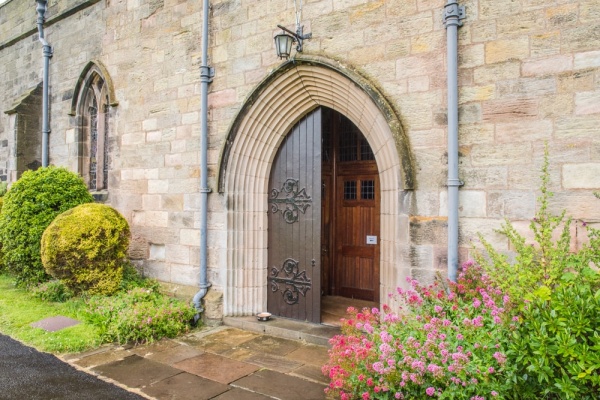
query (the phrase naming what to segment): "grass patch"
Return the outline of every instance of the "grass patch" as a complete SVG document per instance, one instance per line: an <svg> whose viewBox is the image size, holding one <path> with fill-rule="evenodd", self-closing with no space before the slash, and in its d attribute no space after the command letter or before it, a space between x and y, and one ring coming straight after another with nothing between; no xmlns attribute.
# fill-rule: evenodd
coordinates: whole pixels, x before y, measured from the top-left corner
<svg viewBox="0 0 600 400"><path fill-rule="evenodd" d="M14 278L4 275L0 275L0 332L45 352L60 353L81 352L98 346L102 343L100 329L84 320L83 315L86 305L81 299L72 299L63 303L57 303L47 302L35 297L32 293L15 287ZM69 317L81 321L80 324L54 332L48 332L39 328L32 328L30 324L46 318L59 315Z"/></svg>

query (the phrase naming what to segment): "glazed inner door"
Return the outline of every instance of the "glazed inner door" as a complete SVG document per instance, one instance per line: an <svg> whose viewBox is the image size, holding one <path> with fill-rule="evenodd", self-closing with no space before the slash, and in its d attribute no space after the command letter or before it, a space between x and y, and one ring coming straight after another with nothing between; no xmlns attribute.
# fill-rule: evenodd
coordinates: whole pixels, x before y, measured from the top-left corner
<svg viewBox="0 0 600 400"><path fill-rule="evenodd" d="M374 155L367 141L359 130L349 119L333 110L323 108L322 202L322 291L326 294L379 302L380 197L379 175Z"/></svg>
<svg viewBox="0 0 600 400"><path fill-rule="evenodd" d="M268 252L267 301L268 311L274 315L313 322L320 323L321 269L321 140L322 109L320 108L307 115L294 126L281 145L272 166L269 184L268 210Z"/></svg>

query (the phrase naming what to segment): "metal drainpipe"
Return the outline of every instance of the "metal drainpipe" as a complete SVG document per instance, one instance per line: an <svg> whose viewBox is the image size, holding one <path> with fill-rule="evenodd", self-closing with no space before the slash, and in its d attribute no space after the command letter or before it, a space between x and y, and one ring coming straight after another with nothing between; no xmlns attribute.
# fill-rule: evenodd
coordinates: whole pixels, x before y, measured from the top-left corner
<svg viewBox="0 0 600 400"><path fill-rule="evenodd" d="M207 198L209 191L207 179L207 148L208 126L208 86L214 76L214 69L208 66L207 58L208 50L208 30L209 8L209 0L204 0L203 5L202 44L202 51L200 71L201 85L201 133L200 166L200 266L199 291L194 295L193 302L198 313L194 317L195 324L200 318L200 313L204 312L201 302L211 285L207 279Z"/></svg>
<svg viewBox="0 0 600 400"><path fill-rule="evenodd" d="M448 197L448 279L456 283L458 264L458 188L463 184L458 178L458 37L457 33L458 27L463 25L461 20L465 17L465 8L454 1L449 0L444 9L443 17L447 32L447 76L448 108L448 179L447 183Z"/></svg>
<svg viewBox="0 0 600 400"><path fill-rule="evenodd" d="M37 20L37 24L39 36L39 40L43 47L43 55L44 59L43 74L42 113L42 167L48 167L48 149L50 129L49 124L49 61L52 56L53 52L52 48L45 39L44 35L43 24L45 20L46 4L47 3L38 1L36 9L38 15Z"/></svg>

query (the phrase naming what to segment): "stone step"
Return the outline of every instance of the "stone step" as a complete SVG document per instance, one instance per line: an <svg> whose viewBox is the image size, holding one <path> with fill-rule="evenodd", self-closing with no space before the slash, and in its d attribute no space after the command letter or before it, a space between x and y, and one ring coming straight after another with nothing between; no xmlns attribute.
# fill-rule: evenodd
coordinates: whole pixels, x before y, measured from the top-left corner
<svg viewBox="0 0 600 400"><path fill-rule="evenodd" d="M293 320L280 317L273 317L267 321L258 321L257 317L253 316L246 316L244 317L224 317L223 321L224 325L254 332L262 333L286 339L302 340L308 343L324 346L329 346L329 339L341 332L339 327Z"/></svg>

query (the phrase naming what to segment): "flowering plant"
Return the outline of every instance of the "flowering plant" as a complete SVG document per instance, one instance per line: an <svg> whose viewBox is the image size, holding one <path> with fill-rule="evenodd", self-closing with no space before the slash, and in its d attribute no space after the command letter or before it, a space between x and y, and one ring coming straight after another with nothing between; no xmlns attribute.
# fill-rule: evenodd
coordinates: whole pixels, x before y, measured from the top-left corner
<svg viewBox="0 0 600 400"><path fill-rule="evenodd" d="M510 379L515 370L505 362L509 336L516 325L510 309L504 308L511 300L483 274L479 266L471 262L466 262L455 284L451 284L449 290L439 283L423 286L413 279L409 279L411 290L398 289L398 300L403 305L396 313L388 306L384 306L381 315L378 309L358 311L349 309L354 318L344 321L342 333L331 340L330 361L322 368L331 380L327 391L330 395L344 399L412 399L417 398L460 399L500 399L511 384Z"/></svg>

